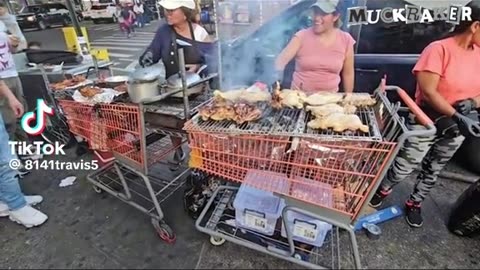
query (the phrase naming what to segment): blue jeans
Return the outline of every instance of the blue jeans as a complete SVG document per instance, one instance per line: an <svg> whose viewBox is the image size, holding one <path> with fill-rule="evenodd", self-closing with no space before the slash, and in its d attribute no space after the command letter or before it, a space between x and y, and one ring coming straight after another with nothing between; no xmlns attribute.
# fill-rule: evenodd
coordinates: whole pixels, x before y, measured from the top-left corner
<svg viewBox="0 0 480 270"><path fill-rule="evenodd" d="M16 177L16 171L11 168L9 164L10 161L17 158L12 153L10 147L8 143L9 139L2 116L0 114L0 201L6 203L10 210L16 210L21 208L25 206L26 202L23 194L20 188L18 181Z"/></svg>
<svg viewBox="0 0 480 270"><path fill-rule="evenodd" d="M136 19L138 23L138 27L140 28L144 26L145 24L145 17L144 19L145 14L137 14L137 15Z"/></svg>

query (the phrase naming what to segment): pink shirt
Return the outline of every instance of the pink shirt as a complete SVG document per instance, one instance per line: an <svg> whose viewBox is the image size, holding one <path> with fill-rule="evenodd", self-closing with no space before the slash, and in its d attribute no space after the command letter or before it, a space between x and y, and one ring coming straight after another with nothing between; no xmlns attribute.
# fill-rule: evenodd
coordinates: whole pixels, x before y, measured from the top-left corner
<svg viewBox="0 0 480 270"><path fill-rule="evenodd" d="M480 48L475 45L473 50L465 50L458 45L453 38L448 38L433 42L425 48L413 70L414 75L418 71L426 71L438 74L440 78L437 88L438 93L443 97L452 105L458 101L475 97L480 95ZM416 96L416 103L421 104L423 98L421 90L417 83Z"/></svg>
<svg viewBox="0 0 480 270"><path fill-rule="evenodd" d="M300 31L294 35L300 39L301 45L296 57L296 64L295 71L293 75L292 89L300 89L309 94L321 91L337 92L341 81L340 74L343 68L343 65L348 49L353 47L355 41L349 33L336 29L336 40L332 45L326 46L318 42L318 36L314 33L312 28L308 28Z"/></svg>

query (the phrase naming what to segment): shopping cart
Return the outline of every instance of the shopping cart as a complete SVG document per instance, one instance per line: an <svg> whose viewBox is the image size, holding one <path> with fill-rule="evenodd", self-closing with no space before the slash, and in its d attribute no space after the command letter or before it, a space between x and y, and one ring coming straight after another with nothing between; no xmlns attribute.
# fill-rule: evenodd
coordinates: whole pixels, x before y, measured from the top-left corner
<svg viewBox="0 0 480 270"><path fill-rule="evenodd" d="M164 201L183 185L189 170L186 166L182 166L181 160L174 156L186 141L185 136L179 144L173 144L169 137L164 134L147 129L144 120L144 107L140 104L93 104L83 103L67 100L59 100L60 104L68 121L71 132L82 137L89 142L91 149L112 152L115 160L97 171L87 176L88 181L92 182L95 191L99 193L105 191L150 216L153 225L159 236L164 240L170 243L175 240L175 233L164 220L164 214L160 205ZM164 166L171 166L175 166L175 170L166 170ZM172 164L172 159L177 164Z"/></svg>
<svg viewBox="0 0 480 270"><path fill-rule="evenodd" d="M190 166L220 177L280 196L285 206L281 212L284 239L265 235L236 225L232 204L238 191L237 187L223 186L216 191L196 222L197 229L210 235L212 244L221 244L226 240L308 267L316 268L327 263L321 253L328 249L332 251L331 267L341 267L338 228L348 231L354 267L361 268L359 252L354 230L354 225L376 190L403 143L411 136L428 136L435 133L433 122L426 116L404 90L394 86L387 86L383 79L381 84L373 93L377 102L374 107L361 109L356 113L369 127L369 133L350 132L338 133L327 131L320 132L311 130L305 126L311 115L300 110L286 118L288 110L272 113L267 128L263 122L239 126L233 124L215 123L194 118L184 126L188 133L191 152ZM322 233L313 224L299 226L287 218L292 213L306 216L335 226L322 246L299 244L297 235L308 238ZM268 220L264 213L248 216L253 227L265 228L265 224ZM410 130L405 123L405 119L411 113L425 128L421 130ZM396 93L407 107L402 107L400 102L392 103L388 96Z"/></svg>

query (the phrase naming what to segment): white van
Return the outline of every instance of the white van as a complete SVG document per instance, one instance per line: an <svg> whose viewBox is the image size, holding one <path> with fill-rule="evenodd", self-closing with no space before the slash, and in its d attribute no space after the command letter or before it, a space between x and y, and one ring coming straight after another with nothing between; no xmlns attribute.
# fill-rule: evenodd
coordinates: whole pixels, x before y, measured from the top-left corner
<svg viewBox="0 0 480 270"><path fill-rule="evenodd" d="M88 14L92 21L96 24L100 23L102 21L114 22L118 21L115 15L116 7L114 4L99 4L97 5L93 5L90 9L88 13Z"/></svg>

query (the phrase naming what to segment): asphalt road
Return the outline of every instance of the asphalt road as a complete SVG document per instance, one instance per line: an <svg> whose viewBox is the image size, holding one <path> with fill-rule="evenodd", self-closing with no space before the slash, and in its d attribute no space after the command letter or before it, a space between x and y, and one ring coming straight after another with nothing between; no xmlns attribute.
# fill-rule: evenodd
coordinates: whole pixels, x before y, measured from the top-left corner
<svg viewBox="0 0 480 270"><path fill-rule="evenodd" d="M151 41L160 21L152 21L150 25L137 29L135 35L129 39L121 32L117 24L110 23L100 24L93 24L91 21L82 22L82 26L87 27L88 37L92 48L104 48L108 49L110 58L115 63L112 70L117 73L127 72L136 66L138 58ZM66 45L62 29L62 27L42 31L34 30L29 30L23 31L27 41L38 41L42 43L43 48L55 50L66 50Z"/></svg>

